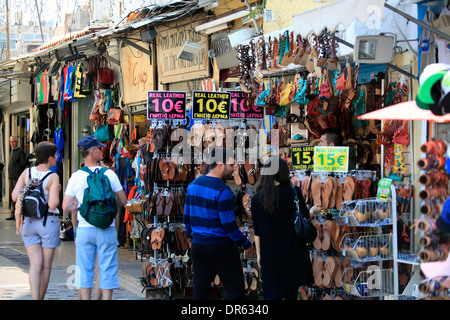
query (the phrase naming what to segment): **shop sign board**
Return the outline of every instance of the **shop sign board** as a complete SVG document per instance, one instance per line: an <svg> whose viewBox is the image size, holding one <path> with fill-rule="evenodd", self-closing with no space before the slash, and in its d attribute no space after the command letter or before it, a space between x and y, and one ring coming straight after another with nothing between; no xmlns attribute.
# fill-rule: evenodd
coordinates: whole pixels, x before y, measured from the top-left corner
<svg viewBox="0 0 450 320"><path fill-rule="evenodd" d="M216 55L215 58L218 70L228 69L239 65L239 61L237 58L239 55L237 49L232 47L228 36L230 33L228 32L224 32L226 33L214 34L211 35L211 46L214 51Z"/></svg>
<svg viewBox="0 0 450 320"><path fill-rule="evenodd" d="M248 93L241 91L226 91L230 93L230 119L264 119L264 109L260 107L255 105L251 106L247 106Z"/></svg>
<svg viewBox="0 0 450 320"><path fill-rule="evenodd" d="M393 180L391 179L386 178L382 178L378 183L377 194L377 199L379 199L383 201L388 201L390 194L390 186Z"/></svg>
<svg viewBox="0 0 450 320"><path fill-rule="evenodd" d="M230 118L230 93L217 92L197 91L193 91L192 108L192 115L193 119L206 119L229 120Z"/></svg>
<svg viewBox="0 0 450 320"><path fill-rule="evenodd" d="M295 170L310 170L314 169L314 146L297 146L293 145L291 148L292 160L292 169Z"/></svg>
<svg viewBox="0 0 450 320"><path fill-rule="evenodd" d="M157 35L156 40L158 71L158 78L161 83L164 84L202 78L208 78L210 73L209 69L211 64L207 54L209 49L208 45L209 41L205 40L204 36L194 30L196 26L202 23L206 15L201 14L196 16L170 23L166 23L156 28ZM200 51L192 62L178 58L178 55L186 41L202 46Z"/></svg>
<svg viewBox="0 0 450 320"><path fill-rule="evenodd" d="M129 45L123 45L121 48L121 69L123 80L123 103L126 105L133 105L144 104L147 100L147 91L155 89L153 80L154 66L149 62L150 60L149 56L145 53ZM134 42L138 45L144 48L149 45L139 41L129 40Z"/></svg>
<svg viewBox="0 0 450 320"><path fill-rule="evenodd" d="M314 172L348 172L349 152L349 147L319 146L314 146Z"/></svg>
<svg viewBox="0 0 450 320"><path fill-rule="evenodd" d="M186 92L158 91L148 91L147 106L147 119L185 119L186 101L187 96Z"/></svg>

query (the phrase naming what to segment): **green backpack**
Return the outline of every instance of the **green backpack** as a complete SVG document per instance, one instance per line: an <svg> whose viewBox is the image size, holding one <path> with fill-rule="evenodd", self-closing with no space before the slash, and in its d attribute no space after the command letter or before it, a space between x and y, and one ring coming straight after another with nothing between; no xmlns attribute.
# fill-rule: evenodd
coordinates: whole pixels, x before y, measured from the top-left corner
<svg viewBox="0 0 450 320"><path fill-rule="evenodd" d="M109 179L104 173L109 168L98 168L93 172L87 167L83 167L80 169L90 174L87 179L88 187L84 190L83 202L79 208L79 211L82 217L89 223L99 228L105 229L109 227L115 218L118 208L115 193L112 191Z"/></svg>

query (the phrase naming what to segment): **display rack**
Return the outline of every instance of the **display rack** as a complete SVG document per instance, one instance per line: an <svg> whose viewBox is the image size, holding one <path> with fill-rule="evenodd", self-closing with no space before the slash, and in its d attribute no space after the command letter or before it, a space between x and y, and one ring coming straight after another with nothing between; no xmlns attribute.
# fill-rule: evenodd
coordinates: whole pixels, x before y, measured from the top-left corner
<svg viewBox="0 0 450 320"><path fill-rule="evenodd" d="M354 209L365 210L366 204L377 205L380 200L368 199L362 199L348 202L346 207L343 206L339 215L342 223L355 227L368 227L377 228L376 232L370 233L365 232L349 233L345 234L341 241L340 246L342 250L342 255L353 262L350 268L345 269L340 279L343 287L347 293L363 298L368 297L382 297L392 295L399 296L398 273L398 260L397 210L396 201L396 190L393 184L390 187L391 194L389 199L385 204L390 206L387 216L382 219L376 215L372 215L377 219L362 222L361 218L357 219L358 215ZM393 260L393 267L390 269L383 269L383 261ZM388 234L382 233L382 227L392 225L393 232ZM371 212L374 212L369 205Z"/></svg>

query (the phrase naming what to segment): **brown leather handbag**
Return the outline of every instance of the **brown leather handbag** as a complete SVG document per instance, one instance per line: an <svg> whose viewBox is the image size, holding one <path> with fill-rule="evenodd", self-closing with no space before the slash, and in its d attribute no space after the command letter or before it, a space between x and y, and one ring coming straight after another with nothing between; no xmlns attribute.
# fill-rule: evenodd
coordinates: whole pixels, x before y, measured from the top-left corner
<svg viewBox="0 0 450 320"><path fill-rule="evenodd" d="M347 67L345 67L341 75L337 78L336 83L336 90L346 90L346 77Z"/></svg>

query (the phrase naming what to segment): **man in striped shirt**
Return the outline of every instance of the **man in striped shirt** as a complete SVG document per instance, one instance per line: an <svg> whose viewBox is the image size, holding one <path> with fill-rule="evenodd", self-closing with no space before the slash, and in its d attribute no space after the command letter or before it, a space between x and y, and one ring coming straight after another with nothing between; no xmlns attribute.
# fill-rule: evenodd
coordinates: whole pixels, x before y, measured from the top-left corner
<svg viewBox="0 0 450 320"><path fill-rule="evenodd" d="M217 273L226 289L226 299L242 299L244 294L244 280L239 251L236 247L242 247L246 250L250 248L251 244L245 235L239 230L233 209L233 200L231 188L222 181L232 178L234 159L234 153L221 147L212 151L209 163L211 168L209 173L194 180L187 189L184 214L184 222L188 236L191 240L192 246L191 251L194 273L194 286L193 299L207 299L211 284Z"/></svg>

